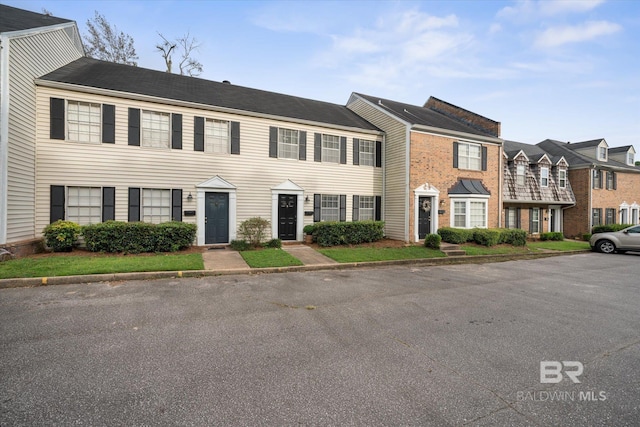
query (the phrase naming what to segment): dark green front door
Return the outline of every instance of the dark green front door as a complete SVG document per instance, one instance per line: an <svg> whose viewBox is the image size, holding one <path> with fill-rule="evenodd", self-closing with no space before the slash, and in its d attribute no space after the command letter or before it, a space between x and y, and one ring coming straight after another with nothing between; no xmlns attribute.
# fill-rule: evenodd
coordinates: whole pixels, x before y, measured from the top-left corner
<svg viewBox="0 0 640 427"><path fill-rule="evenodd" d="M278 238L282 240L296 240L297 219L297 195L279 194L278 199L279 206L278 209L279 225L278 232Z"/></svg>
<svg viewBox="0 0 640 427"><path fill-rule="evenodd" d="M229 193L206 193L205 198L205 244L229 243Z"/></svg>

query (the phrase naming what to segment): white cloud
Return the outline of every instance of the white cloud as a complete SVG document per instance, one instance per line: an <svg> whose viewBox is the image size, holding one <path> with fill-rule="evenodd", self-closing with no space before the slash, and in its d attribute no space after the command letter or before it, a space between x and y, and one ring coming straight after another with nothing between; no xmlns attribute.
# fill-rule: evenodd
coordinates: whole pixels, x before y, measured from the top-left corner
<svg viewBox="0 0 640 427"><path fill-rule="evenodd" d="M589 11L604 3L604 0L574 0L570 1L564 0L555 0L553 1L542 1L538 3L539 8L541 13L547 15L555 15L567 13L574 13L572 12L580 13Z"/></svg>
<svg viewBox="0 0 640 427"><path fill-rule="evenodd" d="M621 30L622 28L620 25L606 21L590 21L579 25L552 27L547 29L538 36L535 41L535 46L542 48L550 47L554 47L569 43L574 43L588 41L603 36L612 34Z"/></svg>
<svg viewBox="0 0 640 427"><path fill-rule="evenodd" d="M496 15L497 18L519 21L529 21L537 19L543 16L547 17L575 13L583 13L592 10L604 2L604 0L540 0L536 1L530 0L517 0L513 6L507 6L499 10Z"/></svg>

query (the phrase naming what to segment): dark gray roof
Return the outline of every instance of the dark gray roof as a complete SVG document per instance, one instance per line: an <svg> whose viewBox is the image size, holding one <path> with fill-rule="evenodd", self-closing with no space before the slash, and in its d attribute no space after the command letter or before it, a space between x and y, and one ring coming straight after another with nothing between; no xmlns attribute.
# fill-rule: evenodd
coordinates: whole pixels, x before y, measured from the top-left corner
<svg viewBox="0 0 640 427"><path fill-rule="evenodd" d="M55 25L65 23L73 22L73 21L33 12L0 4L0 33L25 30Z"/></svg>
<svg viewBox="0 0 640 427"><path fill-rule="evenodd" d="M363 94L355 93L357 96L361 97L392 114L398 118L414 125L421 125L475 135L494 137L495 136L447 116L430 108L413 105L390 100Z"/></svg>
<svg viewBox="0 0 640 427"><path fill-rule="evenodd" d="M41 80L150 96L167 99L277 116L369 130L379 130L375 126L354 113L345 106L218 82L103 61L83 57L42 77Z"/></svg>
<svg viewBox="0 0 640 427"><path fill-rule="evenodd" d="M473 179L459 179L455 185L449 189L448 194L467 194L490 195L490 193L483 184L481 180Z"/></svg>
<svg viewBox="0 0 640 427"><path fill-rule="evenodd" d="M562 155L554 155L544 150L539 146L520 142L505 140L504 143L504 151L507 155L509 160L511 160L521 151L523 151L530 161L530 163L536 163L546 154L550 160L554 165L561 159Z"/></svg>
<svg viewBox="0 0 640 427"><path fill-rule="evenodd" d="M600 139L595 139L587 141L572 143L567 143L569 144L575 149L594 147L598 146L604 139L605 138L598 138Z"/></svg>
<svg viewBox="0 0 640 427"><path fill-rule="evenodd" d="M610 159L607 161L601 161L581 153L575 151L576 148L584 148L586 145L578 146L580 144L567 143L560 141L549 139L547 139L537 144L537 145L549 153L555 156L564 156L568 163L570 168L580 168L589 167L592 165L596 165L605 168L610 167L608 168L624 169L635 172L640 172L640 167L625 165L627 164ZM593 141L603 141L601 139ZM592 141L587 141L591 143Z"/></svg>
<svg viewBox="0 0 640 427"><path fill-rule="evenodd" d="M614 153L625 153L629 151L632 147L631 145L627 145L627 146L616 147L610 148L608 150L609 154Z"/></svg>

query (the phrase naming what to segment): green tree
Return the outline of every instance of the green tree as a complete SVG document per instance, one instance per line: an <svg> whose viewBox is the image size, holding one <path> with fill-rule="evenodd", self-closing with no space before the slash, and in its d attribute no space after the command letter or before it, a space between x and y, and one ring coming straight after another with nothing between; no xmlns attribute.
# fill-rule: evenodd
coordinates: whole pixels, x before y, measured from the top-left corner
<svg viewBox="0 0 640 427"><path fill-rule="evenodd" d="M111 25L105 16L96 11L93 19L88 19L86 24L89 33L83 37L87 49L86 53L88 57L111 62L137 66L137 62L138 57L135 50L133 38L129 35L119 31L115 25Z"/></svg>

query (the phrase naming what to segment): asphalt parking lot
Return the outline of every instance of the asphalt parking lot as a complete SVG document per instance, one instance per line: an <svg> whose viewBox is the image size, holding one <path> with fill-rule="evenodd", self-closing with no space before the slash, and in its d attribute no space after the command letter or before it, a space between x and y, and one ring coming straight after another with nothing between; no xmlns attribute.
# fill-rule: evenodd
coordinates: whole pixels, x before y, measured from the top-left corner
<svg viewBox="0 0 640 427"><path fill-rule="evenodd" d="M430 267L405 267L100 283L0 290L0 425L475 425L567 425L640 426L640 255L583 254L534 260ZM541 361L547 370L541 383Z"/></svg>

